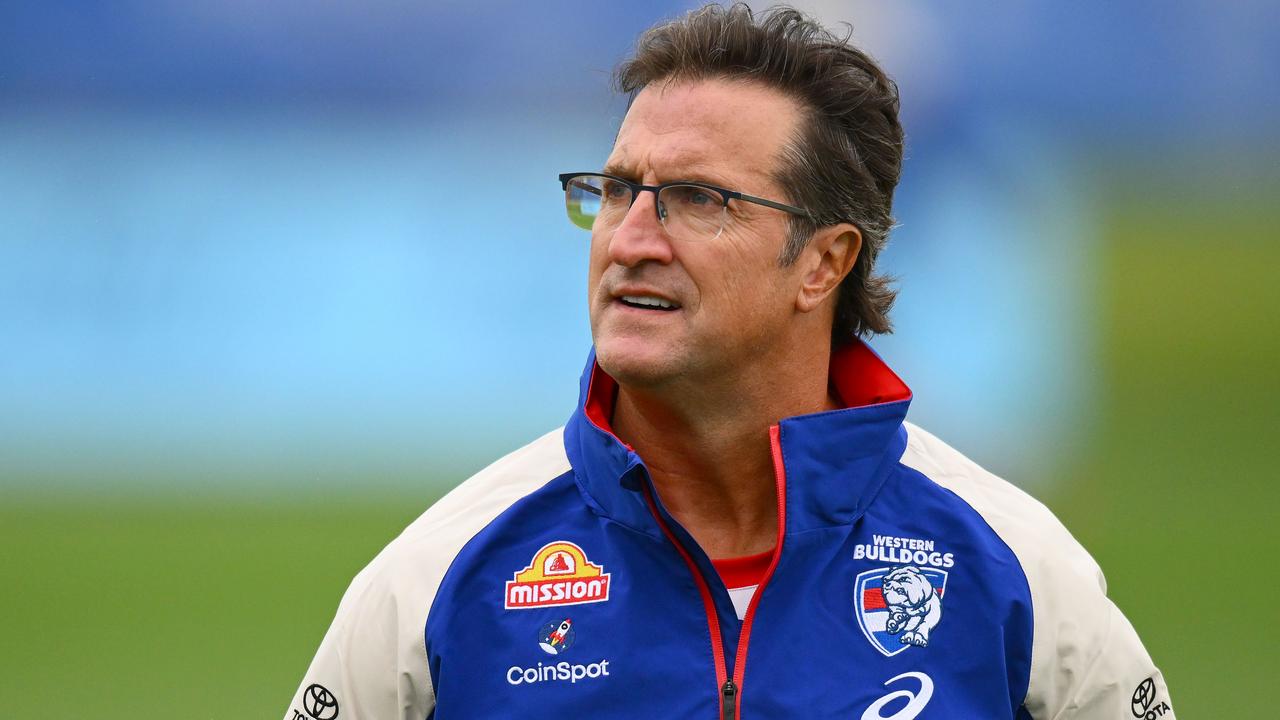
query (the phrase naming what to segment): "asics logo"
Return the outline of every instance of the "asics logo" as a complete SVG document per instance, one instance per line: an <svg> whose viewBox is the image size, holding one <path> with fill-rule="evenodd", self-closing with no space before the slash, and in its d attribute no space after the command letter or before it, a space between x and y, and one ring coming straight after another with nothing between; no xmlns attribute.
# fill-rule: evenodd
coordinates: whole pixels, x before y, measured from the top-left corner
<svg viewBox="0 0 1280 720"><path fill-rule="evenodd" d="M861 716L861 720L911 720L917 717L931 699L933 692L933 682L928 675L918 672L907 672L890 679L883 684L888 686L900 680L908 678L916 680L920 683L919 691L913 692L906 689L896 690L881 697L871 704ZM907 704L889 716L882 715L881 711L892 702L906 698Z"/></svg>

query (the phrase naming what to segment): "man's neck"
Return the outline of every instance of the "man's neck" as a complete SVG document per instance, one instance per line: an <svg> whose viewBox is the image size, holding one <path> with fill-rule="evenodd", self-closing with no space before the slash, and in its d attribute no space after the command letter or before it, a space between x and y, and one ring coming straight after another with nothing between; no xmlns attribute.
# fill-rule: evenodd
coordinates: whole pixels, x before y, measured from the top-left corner
<svg viewBox="0 0 1280 720"><path fill-rule="evenodd" d="M783 418L837 407L827 390L829 352L823 352L802 363L790 362L783 367L710 383L690 383L681 388L642 389L620 386L612 423L616 434L631 445L644 461L665 506L711 558L738 557L767 551L775 545L778 519L775 475L768 429Z"/></svg>

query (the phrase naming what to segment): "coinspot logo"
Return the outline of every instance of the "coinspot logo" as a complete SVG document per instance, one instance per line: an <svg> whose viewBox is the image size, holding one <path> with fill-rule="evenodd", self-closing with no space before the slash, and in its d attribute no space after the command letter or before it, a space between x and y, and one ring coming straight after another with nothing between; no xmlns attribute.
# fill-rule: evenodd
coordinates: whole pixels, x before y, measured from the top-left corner
<svg viewBox="0 0 1280 720"><path fill-rule="evenodd" d="M549 665L539 662L533 667L512 666L507 670L506 679L510 685L534 684L567 681L572 684L588 679L594 679L609 676L609 660L603 660L586 664L574 664L564 661Z"/></svg>
<svg viewBox="0 0 1280 720"><path fill-rule="evenodd" d="M553 622L545 625L539 630L539 647L545 652L551 655L558 655L568 650L576 642L576 633L570 618L565 618L558 623Z"/></svg>
<svg viewBox="0 0 1280 720"><path fill-rule="evenodd" d="M539 662L529 668L513 664L506 673L506 681L511 685L529 685L552 682L568 682L573 685L580 681L600 678L609 676L609 660L601 660L591 663L571 663L566 661L550 664ZM544 624L539 631L538 646L547 654L558 655L568 650L576 641L576 631L571 620L565 617L562 621Z"/></svg>

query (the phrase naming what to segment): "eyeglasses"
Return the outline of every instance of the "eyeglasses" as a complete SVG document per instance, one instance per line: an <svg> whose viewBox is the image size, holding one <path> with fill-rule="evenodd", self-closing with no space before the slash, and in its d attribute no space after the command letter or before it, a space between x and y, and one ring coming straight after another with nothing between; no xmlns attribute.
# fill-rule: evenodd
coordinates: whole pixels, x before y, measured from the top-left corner
<svg viewBox="0 0 1280 720"><path fill-rule="evenodd" d="M670 236L681 240L696 241L715 240L723 230L726 221L728 204L731 199L750 202L806 217L811 215L804 209L699 182L679 181L650 186L631 182L615 176L596 173L568 173L558 176L565 193L568 215L573 224L585 230L603 229L612 230L620 225L641 191L655 192L655 208L658 219Z"/></svg>

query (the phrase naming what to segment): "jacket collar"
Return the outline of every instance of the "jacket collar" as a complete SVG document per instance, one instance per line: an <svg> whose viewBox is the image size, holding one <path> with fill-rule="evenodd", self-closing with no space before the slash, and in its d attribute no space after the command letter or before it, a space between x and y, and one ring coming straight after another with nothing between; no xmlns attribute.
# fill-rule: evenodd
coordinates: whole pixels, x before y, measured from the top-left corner
<svg viewBox="0 0 1280 720"><path fill-rule="evenodd" d="M861 339L833 353L829 371L831 387L844 408L782 419L779 434L786 477L787 534L820 527L849 524L864 512L905 447L905 433L901 427L913 394L905 384ZM565 428L565 449L585 498L596 511L619 522L651 534L658 532L642 494L646 471L640 457L611 431L611 420L618 383L598 366L593 348L581 378L579 405Z"/></svg>

